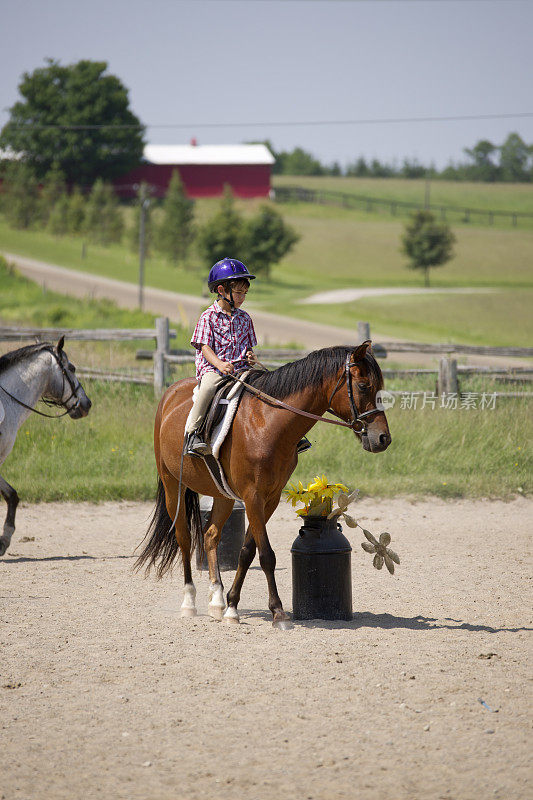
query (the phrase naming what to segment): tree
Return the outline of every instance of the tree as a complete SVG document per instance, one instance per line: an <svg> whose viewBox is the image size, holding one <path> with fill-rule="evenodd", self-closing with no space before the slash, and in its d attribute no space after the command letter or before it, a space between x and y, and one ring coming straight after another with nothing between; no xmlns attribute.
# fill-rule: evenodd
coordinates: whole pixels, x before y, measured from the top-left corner
<svg viewBox="0 0 533 800"><path fill-rule="evenodd" d="M210 267L223 257L234 257L239 258L239 251L242 241L243 220L235 208L233 196L230 187L226 184L219 211L200 228L197 239L198 251L205 266Z"/></svg>
<svg viewBox="0 0 533 800"><path fill-rule="evenodd" d="M175 169L172 174L165 199L163 203L163 216L162 221L157 231L157 249L163 253L174 263L183 262L187 255L189 248L194 236L193 220L194 216L194 202L186 194L179 172Z"/></svg>
<svg viewBox="0 0 533 800"><path fill-rule="evenodd" d="M110 184L109 185L99 178L94 185L87 203L84 225L85 230L95 242L104 245L120 241L123 232L124 222L117 198Z"/></svg>
<svg viewBox="0 0 533 800"><path fill-rule="evenodd" d="M78 234L83 233L86 213L86 200L78 187L75 187L70 195L67 215L68 231L71 233Z"/></svg>
<svg viewBox="0 0 533 800"><path fill-rule="evenodd" d="M32 226L38 218L38 205L39 201L38 186L34 171L28 164L20 161L13 161L6 169L4 175L4 209L7 220L12 227L26 229Z"/></svg>
<svg viewBox="0 0 533 800"><path fill-rule="evenodd" d="M243 258L252 272L263 273L268 280L270 274L270 269L272 265L279 262L290 250L300 238L294 229L285 223L281 215L269 205L265 204L260 207L258 214L249 219L244 225L241 251Z"/></svg>
<svg viewBox="0 0 533 800"><path fill-rule="evenodd" d="M429 268L442 265L452 258L453 254L452 250L455 240L455 236L447 225L437 223L433 214L426 210L420 210L413 215L410 222L406 225L406 229L402 239L402 252L409 257L410 261L408 266L413 269L419 269L424 270L425 286L429 288Z"/></svg>
<svg viewBox="0 0 533 800"><path fill-rule="evenodd" d="M66 188L63 173L55 162L50 170L46 175L40 192L39 203L40 219L43 226L47 225L54 208L59 199L66 194Z"/></svg>
<svg viewBox="0 0 533 800"><path fill-rule="evenodd" d="M468 170L470 179L490 182L497 180L499 171L497 166L492 159L499 149L488 140L479 140L473 148L465 148L464 151L471 160L472 158L473 164Z"/></svg>
<svg viewBox="0 0 533 800"><path fill-rule="evenodd" d="M517 133L511 133L500 147L500 167L502 180L512 182L520 182L527 181L531 179L528 173L528 162L531 155L531 150Z"/></svg>
<svg viewBox="0 0 533 800"><path fill-rule="evenodd" d="M308 152L304 150L300 147L296 147L293 151L287 152L280 152L276 154L276 163L274 166L273 173L297 175L320 175L324 174L325 170L321 163Z"/></svg>
<svg viewBox="0 0 533 800"><path fill-rule="evenodd" d="M59 236L65 235L69 230L69 199L67 194L63 193L58 198L54 204L48 218L47 225L49 231L53 234Z"/></svg>
<svg viewBox="0 0 533 800"><path fill-rule="evenodd" d="M363 157L359 157L357 161L352 164L348 165L346 172L347 176L363 177L367 177L370 172L368 165Z"/></svg>
<svg viewBox="0 0 533 800"><path fill-rule="evenodd" d="M129 108L128 91L117 77L106 73L108 63L83 60L71 65L63 66L55 60L47 59L46 66L24 74L18 88L22 98L11 107L9 120L0 133L0 148L11 149L22 156L34 169L38 178L42 179L56 161L68 184L91 185L97 177L108 179L121 175L138 164L142 156L144 127Z"/></svg>

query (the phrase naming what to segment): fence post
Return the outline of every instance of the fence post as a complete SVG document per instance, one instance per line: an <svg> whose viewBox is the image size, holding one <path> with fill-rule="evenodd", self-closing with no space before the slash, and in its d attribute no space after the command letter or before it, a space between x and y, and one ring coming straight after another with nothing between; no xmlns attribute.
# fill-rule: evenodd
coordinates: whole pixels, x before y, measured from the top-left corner
<svg viewBox="0 0 533 800"><path fill-rule="evenodd" d="M154 393L159 396L163 391L165 384L168 370L165 356L169 354L169 319L166 317L158 317L156 320L156 350L154 354Z"/></svg>
<svg viewBox="0 0 533 800"><path fill-rule="evenodd" d="M457 366L457 360L446 357L440 358L438 380L438 394L440 395L452 393L458 393Z"/></svg>
<svg viewBox="0 0 533 800"><path fill-rule="evenodd" d="M357 325L358 345L366 341L371 339L370 334L370 323L362 321L358 321Z"/></svg>

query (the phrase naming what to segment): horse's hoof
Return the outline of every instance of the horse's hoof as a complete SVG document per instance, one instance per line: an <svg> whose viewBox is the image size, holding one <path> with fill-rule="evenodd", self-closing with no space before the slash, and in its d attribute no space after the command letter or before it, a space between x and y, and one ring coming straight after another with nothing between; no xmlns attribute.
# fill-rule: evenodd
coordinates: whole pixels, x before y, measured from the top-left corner
<svg viewBox="0 0 533 800"><path fill-rule="evenodd" d="M238 613L236 609L230 606L226 610L223 616L223 622L230 624L239 624L240 621Z"/></svg>
<svg viewBox="0 0 533 800"><path fill-rule="evenodd" d="M195 608L183 607L185 608L181 608L181 610L180 614L181 618L189 618L197 616L197 609Z"/></svg>
<svg viewBox="0 0 533 800"><path fill-rule="evenodd" d="M0 557L4 555L7 549L8 545L0 540Z"/></svg>
<svg viewBox="0 0 533 800"><path fill-rule="evenodd" d="M221 621L223 618L225 607L214 605L208 605L208 612L209 616L213 618L214 620Z"/></svg>
<svg viewBox="0 0 533 800"><path fill-rule="evenodd" d="M293 623L289 620L285 619L286 620L278 620L273 622L273 627L279 630L290 630L294 628L294 627Z"/></svg>

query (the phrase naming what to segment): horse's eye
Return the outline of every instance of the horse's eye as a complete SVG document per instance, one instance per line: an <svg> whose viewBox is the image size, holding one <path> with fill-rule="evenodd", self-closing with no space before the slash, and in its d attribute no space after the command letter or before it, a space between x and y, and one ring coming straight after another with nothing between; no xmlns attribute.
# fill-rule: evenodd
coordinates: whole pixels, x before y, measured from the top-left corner
<svg viewBox="0 0 533 800"><path fill-rule="evenodd" d="M358 383L358 388L360 392L364 392L368 391L369 387L368 384L364 383Z"/></svg>
<svg viewBox="0 0 533 800"><path fill-rule="evenodd" d="M75 365L69 362L68 367L69 370L73 373L77 372L76 371L76 369Z"/></svg>

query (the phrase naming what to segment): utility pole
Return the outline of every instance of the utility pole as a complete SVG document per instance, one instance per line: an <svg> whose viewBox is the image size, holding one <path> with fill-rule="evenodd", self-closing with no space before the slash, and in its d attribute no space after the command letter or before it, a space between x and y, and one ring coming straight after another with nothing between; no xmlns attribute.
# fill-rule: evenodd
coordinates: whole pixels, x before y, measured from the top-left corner
<svg viewBox="0 0 533 800"><path fill-rule="evenodd" d="M425 193L424 208L429 211L430 205L430 183L429 170L426 171L425 188Z"/></svg>
<svg viewBox="0 0 533 800"><path fill-rule="evenodd" d="M150 200L148 196L147 186L143 181L139 188L140 214L139 237L139 308L143 311L144 299L144 273L145 251L145 240L146 218L147 211L150 204Z"/></svg>

